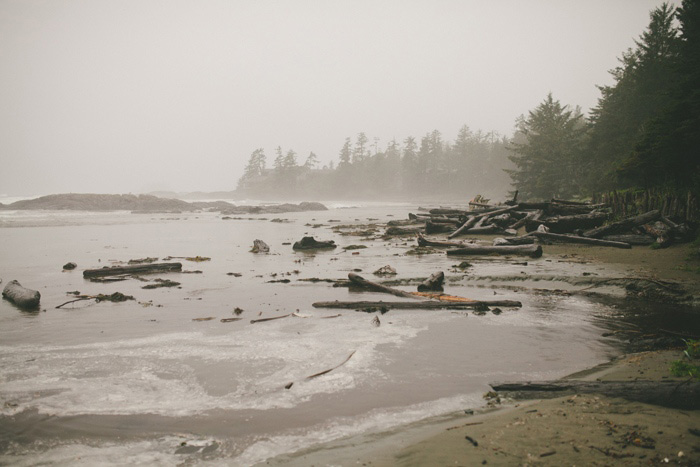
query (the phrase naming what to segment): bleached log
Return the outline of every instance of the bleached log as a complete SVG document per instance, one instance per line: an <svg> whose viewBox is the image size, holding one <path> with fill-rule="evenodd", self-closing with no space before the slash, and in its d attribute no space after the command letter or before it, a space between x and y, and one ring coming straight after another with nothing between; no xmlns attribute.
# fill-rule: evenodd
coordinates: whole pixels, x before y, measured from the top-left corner
<svg viewBox="0 0 700 467"><path fill-rule="evenodd" d="M493 254L502 255L522 255L537 258L542 256L542 247L539 245L512 245L494 246L472 245L467 245L464 247L446 251L448 255L460 256L463 255L489 255Z"/></svg>
<svg viewBox="0 0 700 467"><path fill-rule="evenodd" d="M587 244L597 246L603 246L630 249L632 245L623 242L604 240L574 235L568 235L535 231L526 235L550 240L570 243Z"/></svg>
<svg viewBox="0 0 700 467"><path fill-rule="evenodd" d="M9 281L3 290L2 295L3 297L21 309L32 310L39 308L40 299L41 295L38 291L25 288L16 280Z"/></svg>
<svg viewBox="0 0 700 467"><path fill-rule="evenodd" d="M174 263L162 263L142 264L127 266L104 267L99 269L87 269L83 271L83 277L87 278L94 277L114 276L128 274L139 274L165 272L177 272L182 270L182 263L176 262Z"/></svg>

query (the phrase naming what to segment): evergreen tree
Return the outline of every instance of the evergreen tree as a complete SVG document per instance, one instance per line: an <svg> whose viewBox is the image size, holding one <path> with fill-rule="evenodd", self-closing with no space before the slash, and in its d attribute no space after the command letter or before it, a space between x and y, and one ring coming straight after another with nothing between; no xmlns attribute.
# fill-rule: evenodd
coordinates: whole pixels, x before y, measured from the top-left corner
<svg viewBox="0 0 700 467"><path fill-rule="evenodd" d="M339 160L338 169L345 169L350 165L352 153L351 146L351 140L348 136L345 141L343 146L341 149L339 156Z"/></svg>
<svg viewBox="0 0 700 467"><path fill-rule="evenodd" d="M616 83L611 86L600 86L601 96L596 107L591 112L592 127L588 163L586 169L588 175L587 188L592 192L619 186L621 181L619 169L624 165L630 165L633 151L652 121L664 113L668 107L670 90L676 80L676 73L673 67L677 53L677 32L673 24L675 9L665 3L650 13L650 23L647 29L636 42L636 49L623 53L620 66L610 71Z"/></svg>
<svg viewBox="0 0 700 467"><path fill-rule="evenodd" d="M318 164L319 164L319 160L315 153L311 151L305 162L303 167L310 170L315 169Z"/></svg>
<svg viewBox="0 0 700 467"><path fill-rule="evenodd" d="M513 180L513 184L520 192L525 199L530 198L570 197L578 193L578 169L586 129L582 115L578 109L571 110L566 106L562 106L559 101L554 99L550 93L544 101L528 114L527 118L521 117L516 124L517 131L522 135L524 143L513 143L509 149L514 153L509 157L518 169L508 171Z"/></svg>
<svg viewBox="0 0 700 467"><path fill-rule="evenodd" d="M684 0L677 13L680 34L677 43L677 50L671 71L676 75L676 80L669 84L668 103L667 110L660 115L644 128L642 136L632 154L619 168L619 175L628 185L649 186L663 184L700 191L700 100L700 2L696 0ZM650 51L646 53L652 56L666 51L663 45L655 47L663 52ZM672 49L668 54L674 56Z"/></svg>

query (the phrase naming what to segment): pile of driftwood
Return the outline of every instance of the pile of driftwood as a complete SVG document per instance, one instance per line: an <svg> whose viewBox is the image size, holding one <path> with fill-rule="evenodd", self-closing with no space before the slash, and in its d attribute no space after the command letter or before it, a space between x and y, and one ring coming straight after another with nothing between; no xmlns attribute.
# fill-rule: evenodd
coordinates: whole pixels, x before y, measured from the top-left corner
<svg viewBox="0 0 700 467"><path fill-rule="evenodd" d="M606 205L553 199L545 202L520 202L510 201L502 205L491 205L479 203L470 203L470 210L452 209L430 209L427 213L410 214L407 221L391 221L385 234L394 235L418 234L418 245L449 248L448 254L462 255L471 254L522 254L534 257L541 256L542 250L537 243L564 242L623 248L629 248L633 245L653 245L664 247L674 242L689 240L690 228L684 224L677 224L656 210L611 223L610 211ZM499 235L504 236L495 240L493 246L485 246L451 240L459 236L480 234ZM447 241L434 241L424 238L422 234L447 234ZM519 236L523 228L526 233Z"/></svg>

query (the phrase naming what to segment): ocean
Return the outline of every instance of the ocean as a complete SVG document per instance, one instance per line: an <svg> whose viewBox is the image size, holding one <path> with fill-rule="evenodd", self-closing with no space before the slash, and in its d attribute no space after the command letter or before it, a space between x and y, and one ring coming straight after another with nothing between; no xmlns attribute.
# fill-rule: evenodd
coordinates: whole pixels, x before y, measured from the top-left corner
<svg viewBox="0 0 700 467"><path fill-rule="evenodd" d="M0 304L0 463L16 465L254 465L274 456L360 433L379 432L429 417L481 407L492 381L554 379L605 361L621 352L615 337L603 337L605 317L617 313L613 306L577 295L536 293L526 288L493 288L484 283L461 279L482 275L615 275L604 266L550 258L462 258L473 264L464 270L454 267L460 260L441 254L407 255L416 243L412 238L381 239L382 227L369 237L340 234L374 228L373 224L404 218L420 206L398 203L328 203L329 211L228 216L213 212L152 214L133 214L128 212L0 211L0 288L13 279L42 294L39 312L22 312L4 299ZM524 307L483 315L453 310L392 310L385 314L312 308L314 301L393 300L389 295L337 287L323 279L342 280L353 270L369 280L381 280L372 273L386 264L396 268L396 279L419 278L443 270L447 277L445 293L477 299L520 300ZM83 278L82 271L149 257L183 262L183 271L109 283L94 283ZM81 301L56 309L76 292L91 295L121 292L136 299L119 303ZM337 249L296 253L290 245L306 235L337 242ZM181 282L179 287L142 289L156 277ZM272 248L269 254L250 253L254 239L262 239ZM74 271L61 271L70 260L79 266ZM198 256L211 258L200 263L183 259ZM289 315L282 319L250 323L254 320ZM308 376L333 368L330 372L312 379ZM345 251L350 244L367 248ZM396 286L409 292L416 286Z"/></svg>

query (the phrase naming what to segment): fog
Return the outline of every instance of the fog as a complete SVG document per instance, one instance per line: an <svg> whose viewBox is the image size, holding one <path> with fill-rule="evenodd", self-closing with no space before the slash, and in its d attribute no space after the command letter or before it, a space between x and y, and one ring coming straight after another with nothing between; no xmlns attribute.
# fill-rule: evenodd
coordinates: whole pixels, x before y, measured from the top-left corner
<svg viewBox="0 0 700 467"><path fill-rule="evenodd" d="M0 12L0 193L18 196L66 192L137 193L159 190L186 191L233 190L252 151L262 146L272 160L274 148L294 149L302 160L312 150L324 165L336 159L345 139L363 132L382 149L393 137L398 141L438 129L446 140L453 140L462 125L511 136L516 118L541 102L550 91L564 104L580 105L586 112L600 96L595 85L612 83L608 71L648 25L649 11L662 3L656 0L524 1L196 1L2 0Z"/></svg>

